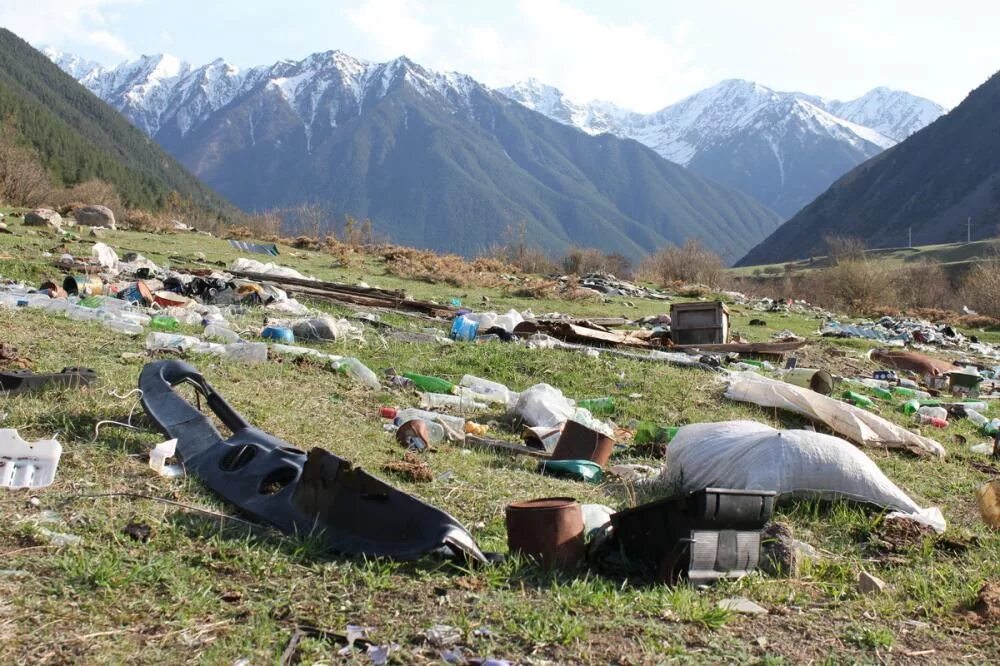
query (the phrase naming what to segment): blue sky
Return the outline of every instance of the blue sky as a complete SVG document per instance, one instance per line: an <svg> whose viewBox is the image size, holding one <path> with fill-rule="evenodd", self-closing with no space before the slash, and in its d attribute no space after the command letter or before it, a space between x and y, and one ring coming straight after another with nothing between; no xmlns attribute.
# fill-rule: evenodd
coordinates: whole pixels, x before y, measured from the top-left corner
<svg viewBox="0 0 1000 666"><path fill-rule="evenodd" d="M1000 1L964 0L960 2L876 0L823 3L798 0L687 0L515 0L484 2L449 0L298 0L0 0L0 23L35 44L47 44L109 65L140 54L167 52L198 65L218 57L243 67L302 57L319 50L340 49L366 60L385 60L404 54L430 68L463 71L490 85L500 86L533 76L581 100L604 99L641 111L652 111L726 78L747 78L780 90L796 90L841 99L853 98L878 85L907 90L951 107L1000 67Z"/></svg>

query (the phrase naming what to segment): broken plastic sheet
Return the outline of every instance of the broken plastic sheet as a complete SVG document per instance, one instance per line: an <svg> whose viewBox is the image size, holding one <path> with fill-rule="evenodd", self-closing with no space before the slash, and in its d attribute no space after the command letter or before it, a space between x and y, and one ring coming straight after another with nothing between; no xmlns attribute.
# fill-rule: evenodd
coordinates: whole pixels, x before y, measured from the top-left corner
<svg viewBox="0 0 1000 666"><path fill-rule="evenodd" d="M41 440L33 442L26 442L15 429L0 429L0 487L13 488L40 488L50 485L54 480L61 453L61 444L55 440Z"/></svg>
<svg viewBox="0 0 1000 666"><path fill-rule="evenodd" d="M754 421L732 421L689 425L680 428L668 447L666 460L658 481L671 489L687 493L709 487L719 487L750 490L772 490L785 497L852 500L890 509L928 525L942 533L946 527L945 519L938 508L922 508L888 478L865 453L840 438L805 430L779 430Z"/></svg>
<svg viewBox="0 0 1000 666"><path fill-rule="evenodd" d="M945 457L945 451L942 445L931 439L912 432L873 413L801 387L764 377L752 372L728 373L728 387L724 395L732 400L788 410L824 424L838 434L855 443L866 446L905 449L919 456Z"/></svg>
<svg viewBox="0 0 1000 666"><path fill-rule="evenodd" d="M99 242L94 244L91 250L91 258L98 262L100 266L111 271L117 271L119 262L119 259L116 253L111 247L104 243Z"/></svg>

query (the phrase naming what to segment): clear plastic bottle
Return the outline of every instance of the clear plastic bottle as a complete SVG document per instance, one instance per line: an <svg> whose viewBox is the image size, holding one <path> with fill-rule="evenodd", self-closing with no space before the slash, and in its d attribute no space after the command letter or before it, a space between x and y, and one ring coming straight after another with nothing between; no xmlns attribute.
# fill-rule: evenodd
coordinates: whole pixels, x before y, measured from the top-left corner
<svg viewBox="0 0 1000 666"><path fill-rule="evenodd" d="M223 358L234 360L246 363L255 363L266 362L268 350L266 343L252 342L237 342L224 345L220 353Z"/></svg>
<svg viewBox="0 0 1000 666"><path fill-rule="evenodd" d="M985 426L989 423L989 420L977 411L969 407L964 408L966 418L977 426L981 428Z"/></svg>
<svg viewBox="0 0 1000 666"><path fill-rule="evenodd" d="M488 405L482 402L476 401L472 396L466 395L457 395L433 393L420 393L420 408L451 408L464 411L481 410L488 409Z"/></svg>
<svg viewBox="0 0 1000 666"><path fill-rule="evenodd" d="M920 407L917 411L918 415L947 420L948 412L945 408L938 406L932 406L927 405Z"/></svg>
<svg viewBox="0 0 1000 666"><path fill-rule="evenodd" d="M365 365L357 359L352 357L348 357L333 361L333 365L336 370L345 372L359 382L371 388L376 389L382 387L377 375Z"/></svg>
<svg viewBox="0 0 1000 666"><path fill-rule="evenodd" d="M221 340L228 343L238 342L241 338L238 334L227 327L215 323L211 323L204 328L204 337Z"/></svg>
<svg viewBox="0 0 1000 666"><path fill-rule="evenodd" d="M117 318L109 318L102 321L103 325L110 330L128 335L140 335L144 330L142 326L136 323Z"/></svg>
<svg viewBox="0 0 1000 666"><path fill-rule="evenodd" d="M460 381L459 385L468 389L475 395L475 399L499 403L506 405L510 404L517 399L517 394L502 384L471 375L464 375Z"/></svg>
<svg viewBox="0 0 1000 666"><path fill-rule="evenodd" d="M203 343L196 337L172 333L158 332L150 332L146 338L145 345L148 350L163 349L173 349L182 351L191 349Z"/></svg>
<svg viewBox="0 0 1000 666"><path fill-rule="evenodd" d="M917 422L923 425L930 425L939 428L946 428L948 424L947 420L925 414L916 414Z"/></svg>
<svg viewBox="0 0 1000 666"><path fill-rule="evenodd" d="M441 424L436 422L425 419L410 419L396 418L397 425L401 426L407 422L415 420L423 422L427 429L430 440L427 444L436 444L442 442L445 436L445 431Z"/></svg>
<svg viewBox="0 0 1000 666"><path fill-rule="evenodd" d="M436 422L444 424L451 430L460 434L464 432L465 419L461 417L438 413L415 408L405 408L401 409L389 408L382 408L381 413L384 418L391 418L398 419L401 423L409 420L420 419L431 422Z"/></svg>

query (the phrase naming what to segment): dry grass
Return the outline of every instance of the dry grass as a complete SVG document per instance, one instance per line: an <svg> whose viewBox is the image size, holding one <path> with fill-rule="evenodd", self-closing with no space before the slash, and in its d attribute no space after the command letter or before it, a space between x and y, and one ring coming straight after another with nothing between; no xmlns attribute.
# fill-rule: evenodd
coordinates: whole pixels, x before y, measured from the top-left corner
<svg viewBox="0 0 1000 666"><path fill-rule="evenodd" d="M981 314L993 317L1000 317L1000 258L995 258L989 261L978 264L971 269L965 276L959 292L960 296L966 305Z"/></svg>
<svg viewBox="0 0 1000 666"><path fill-rule="evenodd" d="M436 284L442 283L457 287L477 286L482 287L495 287L507 284L510 276L521 274L518 269L500 260L481 257L470 262L458 255L440 255L431 251L395 246L386 246L380 253L385 263L386 272L394 276Z"/></svg>
<svg viewBox="0 0 1000 666"><path fill-rule="evenodd" d="M724 275L724 264L719 255L704 247L698 240L690 239L681 246L667 246L642 261L637 272L639 278L665 287L677 283L717 286L722 283Z"/></svg>

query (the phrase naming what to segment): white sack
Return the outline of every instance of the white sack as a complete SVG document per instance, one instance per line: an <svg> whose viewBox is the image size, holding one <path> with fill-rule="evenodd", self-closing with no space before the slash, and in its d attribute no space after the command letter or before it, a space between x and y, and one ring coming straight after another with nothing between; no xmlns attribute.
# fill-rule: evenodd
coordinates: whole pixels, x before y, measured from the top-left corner
<svg viewBox="0 0 1000 666"><path fill-rule="evenodd" d="M94 244L91 250L91 257L99 263L104 268L114 271L118 269L119 258L113 249L104 243L99 242Z"/></svg>
<svg viewBox="0 0 1000 666"><path fill-rule="evenodd" d="M912 432L868 411L798 386L760 376L753 372L731 373L728 377L729 384L725 396L732 400L752 403L761 406L785 409L823 423L836 433L858 444L875 447L902 448L921 456L933 455L944 458L945 450L938 442Z"/></svg>
<svg viewBox="0 0 1000 666"><path fill-rule="evenodd" d="M230 266L230 270L244 272L250 272L285 277L301 279L313 279L305 276L294 269L277 265L271 262L263 263L252 259L244 258L237 258Z"/></svg>
<svg viewBox="0 0 1000 666"><path fill-rule="evenodd" d="M889 479L870 458L854 446L840 438L805 430L779 430L751 420L687 425L679 429L667 448L667 456L659 481L678 491L687 493L709 487L755 490L773 490L780 496L853 500L895 510L943 532L947 523L937 508L923 509Z"/></svg>

